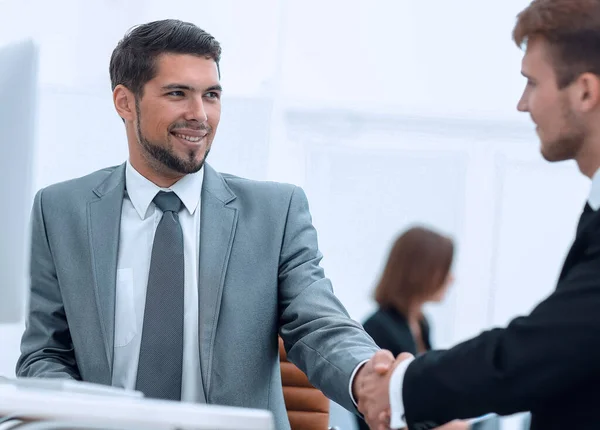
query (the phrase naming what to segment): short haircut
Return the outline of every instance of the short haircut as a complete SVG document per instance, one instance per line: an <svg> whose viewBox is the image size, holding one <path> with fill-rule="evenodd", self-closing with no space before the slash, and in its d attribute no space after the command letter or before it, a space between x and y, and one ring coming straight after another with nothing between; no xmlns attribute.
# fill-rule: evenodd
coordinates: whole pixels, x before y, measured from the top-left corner
<svg viewBox="0 0 600 430"><path fill-rule="evenodd" d="M559 88L563 88L574 82L582 73L591 73L600 76L600 0L535 0L518 15L516 25L513 31L513 38L516 44L521 47L534 37L540 37L548 41L550 45L550 60L554 67Z"/></svg>
<svg viewBox="0 0 600 430"><path fill-rule="evenodd" d="M169 19L143 24L132 28L117 45L112 54L109 69L112 88L114 90L117 85L123 85L133 92L137 98L142 98L144 85L156 76L156 59L163 54L190 54L214 60L219 68L221 49L219 42L211 35L194 24L173 19Z"/></svg>

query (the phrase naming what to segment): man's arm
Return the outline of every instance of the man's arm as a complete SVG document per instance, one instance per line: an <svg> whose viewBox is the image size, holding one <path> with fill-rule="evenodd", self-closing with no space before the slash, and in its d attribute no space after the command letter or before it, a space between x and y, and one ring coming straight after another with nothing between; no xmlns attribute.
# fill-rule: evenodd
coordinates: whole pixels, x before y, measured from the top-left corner
<svg viewBox="0 0 600 430"><path fill-rule="evenodd" d="M600 231L589 237L589 244L579 261L558 284L556 291L534 309L530 315L513 320L507 328L488 331L447 351L433 351L417 358L408 366L403 382L403 401L409 426L427 421L441 424L456 418L469 418L493 412L503 415L529 410L535 410L593 377L597 378L600 349L597 345L600 328Z"/></svg>
<svg viewBox="0 0 600 430"><path fill-rule="evenodd" d="M30 290L29 314L26 323L26 329L21 342L21 354L16 367L16 376L27 377L61 378L80 379L76 363L73 346L63 304L55 267L48 240L43 210L43 189L35 195L31 219Z"/></svg>
<svg viewBox="0 0 600 430"><path fill-rule="evenodd" d="M318 249L317 234L313 226L305 194L300 188L295 187L290 198L285 230L280 254L279 275L279 309L281 324L280 332L288 354L288 359L305 372L311 383L322 391L328 397L349 410L356 410L350 394L351 376L360 363L371 358L379 349L358 323L350 318L342 304L335 296L330 282L319 265L322 255Z"/></svg>

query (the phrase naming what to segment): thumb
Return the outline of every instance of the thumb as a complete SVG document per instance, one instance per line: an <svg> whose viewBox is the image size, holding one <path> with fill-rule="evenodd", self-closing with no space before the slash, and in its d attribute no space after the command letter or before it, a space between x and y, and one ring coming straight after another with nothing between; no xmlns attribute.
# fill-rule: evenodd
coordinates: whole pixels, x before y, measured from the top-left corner
<svg viewBox="0 0 600 430"><path fill-rule="evenodd" d="M394 361L394 357L392 353L388 350L380 350L372 357L372 361L373 367L376 373L382 375L388 372L392 365Z"/></svg>

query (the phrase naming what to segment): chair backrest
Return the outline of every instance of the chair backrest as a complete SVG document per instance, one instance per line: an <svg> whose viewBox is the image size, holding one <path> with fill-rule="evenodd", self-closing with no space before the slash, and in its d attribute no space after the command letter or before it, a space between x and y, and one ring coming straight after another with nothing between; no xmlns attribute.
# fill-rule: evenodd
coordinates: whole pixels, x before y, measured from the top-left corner
<svg viewBox="0 0 600 430"><path fill-rule="evenodd" d="M306 376L299 368L287 360L287 358L282 339L279 337L279 347L282 381L284 398L289 419L292 430L327 430L329 425L329 400L325 397L321 391L311 385Z"/></svg>

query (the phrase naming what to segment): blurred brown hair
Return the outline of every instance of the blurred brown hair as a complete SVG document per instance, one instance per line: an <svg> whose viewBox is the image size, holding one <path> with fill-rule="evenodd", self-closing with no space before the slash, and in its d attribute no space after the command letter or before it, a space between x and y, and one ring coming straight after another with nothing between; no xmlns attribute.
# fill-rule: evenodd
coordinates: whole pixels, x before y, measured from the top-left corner
<svg viewBox="0 0 600 430"><path fill-rule="evenodd" d="M521 47L534 37L541 37L549 42L551 51L551 60L557 75L557 83L560 89L566 87L582 74L588 72L600 76L600 0L535 0L517 16L517 23L513 31L513 38L516 44Z"/></svg>
<svg viewBox="0 0 600 430"><path fill-rule="evenodd" d="M383 274L375 291L374 297L381 307L395 309L406 315L414 303L429 298L438 292L443 285L450 271L454 252L454 245L451 239L427 228L417 226L409 229L397 238L389 255Z"/></svg>

